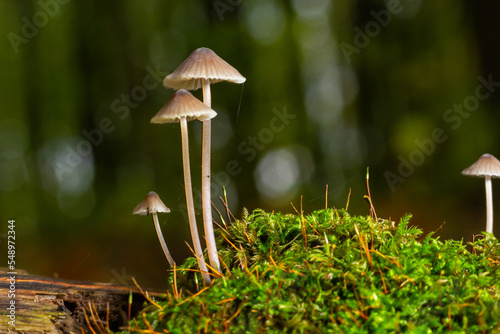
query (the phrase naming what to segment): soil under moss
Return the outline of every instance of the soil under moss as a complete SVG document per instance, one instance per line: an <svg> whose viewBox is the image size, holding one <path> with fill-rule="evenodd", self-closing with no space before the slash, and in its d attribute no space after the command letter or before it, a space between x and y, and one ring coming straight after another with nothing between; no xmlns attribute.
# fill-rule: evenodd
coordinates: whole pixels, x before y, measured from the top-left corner
<svg viewBox="0 0 500 334"><path fill-rule="evenodd" d="M222 276L214 279L211 286L198 290L197 283L202 284L201 276L196 271L196 260L191 258L178 268L166 300L147 306L137 319L131 322L131 332L158 333L348 333L485 333L500 332L500 244L492 235L486 235L467 245L460 241L451 240L443 241L431 235L423 236L421 230L409 224L410 216L405 216L397 223L381 219L375 221L369 217L351 216L344 210L324 209L306 216L264 212L257 210L219 230L218 249L224 267Z"/></svg>

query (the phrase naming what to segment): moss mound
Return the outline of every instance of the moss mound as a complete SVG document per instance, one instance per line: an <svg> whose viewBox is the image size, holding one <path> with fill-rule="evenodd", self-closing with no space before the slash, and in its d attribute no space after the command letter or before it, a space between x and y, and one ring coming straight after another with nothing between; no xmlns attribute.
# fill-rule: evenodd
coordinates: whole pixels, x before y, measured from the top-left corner
<svg viewBox="0 0 500 334"><path fill-rule="evenodd" d="M218 239L218 250L225 265L223 277L214 279L211 286L197 291L196 282L201 282L201 276L196 271L196 259L189 259L176 271L176 281L168 295L168 299L149 306L131 324L131 332L166 333L312 333L433 333L446 332L469 333L500 332L500 249L498 241L490 234L468 245L453 240L441 241L430 234L420 239L422 231L409 225L410 216L403 217L399 223L380 219L376 222L368 217L351 216L344 210L327 209L314 212L307 216L272 213L256 210L222 229Z"/></svg>

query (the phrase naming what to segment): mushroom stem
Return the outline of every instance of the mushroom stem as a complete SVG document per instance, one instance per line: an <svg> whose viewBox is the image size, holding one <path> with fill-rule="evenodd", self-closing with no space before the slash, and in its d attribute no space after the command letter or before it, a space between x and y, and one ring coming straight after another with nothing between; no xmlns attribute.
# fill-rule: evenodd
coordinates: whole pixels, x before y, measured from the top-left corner
<svg viewBox="0 0 500 334"><path fill-rule="evenodd" d="M205 284L207 285L211 283L211 281L206 264L204 260L203 253L198 233L195 215L190 168L189 150L188 133L187 122L186 117L181 117L180 121L182 144L183 168L184 172L185 190L189 224L196 257L197 257L198 264Z"/></svg>
<svg viewBox="0 0 500 334"><path fill-rule="evenodd" d="M206 79L202 79L203 100L203 103L206 105L210 108L211 108L211 94L210 81Z"/></svg>
<svg viewBox="0 0 500 334"><path fill-rule="evenodd" d="M212 219L211 192L211 173L210 169L211 151L211 119L203 121L202 159L202 203L204 228L207 245L210 264L215 270L220 271L220 264L217 252ZM206 79L202 79L203 95L203 101L207 106L211 108L211 99L210 82Z"/></svg>
<svg viewBox="0 0 500 334"><path fill-rule="evenodd" d="M491 176L485 175L486 201L487 218L486 227L486 232L491 233L493 233L493 207L492 202L493 204L492 193L492 187Z"/></svg>
<svg viewBox="0 0 500 334"><path fill-rule="evenodd" d="M158 237L159 240L165 255L171 267L175 267L175 262L169 251L166 243L161 230L156 211L152 213L153 220Z"/></svg>

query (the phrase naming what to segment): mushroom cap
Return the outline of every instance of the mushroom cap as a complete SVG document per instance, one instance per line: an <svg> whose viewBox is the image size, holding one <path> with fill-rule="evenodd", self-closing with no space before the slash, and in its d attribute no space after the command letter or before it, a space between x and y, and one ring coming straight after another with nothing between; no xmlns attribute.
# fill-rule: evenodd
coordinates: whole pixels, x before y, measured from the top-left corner
<svg viewBox="0 0 500 334"><path fill-rule="evenodd" d="M192 95L192 94L185 90L181 89L181 90L176 91L172 97L149 122L158 124L179 122L182 117L186 117L188 121L195 119L201 121L208 120L216 116L217 113Z"/></svg>
<svg viewBox="0 0 500 334"><path fill-rule="evenodd" d="M480 176L500 177L500 161L491 154L483 154L476 162L469 167L463 170L462 173L464 175L468 175L482 177Z"/></svg>
<svg viewBox="0 0 500 334"><path fill-rule="evenodd" d="M137 215L148 215L152 213L169 213L170 209L164 204L156 192L152 191L146 195L144 200L135 207L132 214Z"/></svg>
<svg viewBox="0 0 500 334"><path fill-rule="evenodd" d="M227 81L240 84L246 81L246 78L241 75L238 71L221 58L213 51L210 49L202 47L195 50L178 66L176 70L164 78L163 85L168 88L179 89L195 90L202 87L202 79L205 79L212 83L223 81Z"/></svg>

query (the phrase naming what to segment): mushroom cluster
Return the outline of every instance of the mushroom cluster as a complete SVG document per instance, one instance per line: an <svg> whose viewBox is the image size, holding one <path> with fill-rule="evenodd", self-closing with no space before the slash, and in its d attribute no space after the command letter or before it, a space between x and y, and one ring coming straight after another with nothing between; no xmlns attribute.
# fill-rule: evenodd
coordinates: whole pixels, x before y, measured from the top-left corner
<svg viewBox="0 0 500 334"><path fill-rule="evenodd" d="M211 108L211 93L210 84L225 81L236 83L242 83L247 80L235 69L210 49L202 47L195 50L179 65L175 71L170 74L164 79L163 83L165 87L175 89L197 90L201 87L203 90L203 101L208 108ZM220 265L217 253L213 228L212 216L210 159L211 157L211 118L203 120L202 151L202 202L203 220L210 264L215 270L220 270Z"/></svg>
<svg viewBox="0 0 500 334"><path fill-rule="evenodd" d="M202 205L204 229L204 233L211 268L216 272L220 271L220 265L215 240L212 217L211 184L210 179L211 135L211 119L216 116L216 112L211 109L211 97L210 84L225 81L236 83L243 83L246 79L235 69L211 50L207 48L199 48L191 53L178 67L178 68L164 79L163 83L165 87L177 90L167 104L151 119L151 123L159 124L175 122L179 122L181 127L182 153L186 201L188 214L188 219L196 258L205 284L210 284L211 280L204 257L196 222L191 179L187 121L196 120L203 122L202 153ZM174 262L169 253L162 235L156 214L158 209L155 205L151 205L150 202L156 193L151 193L134 209L134 214L152 214L160 241L169 263L173 266ZM186 90L195 90L203 88L203 103Z"/></svg>

